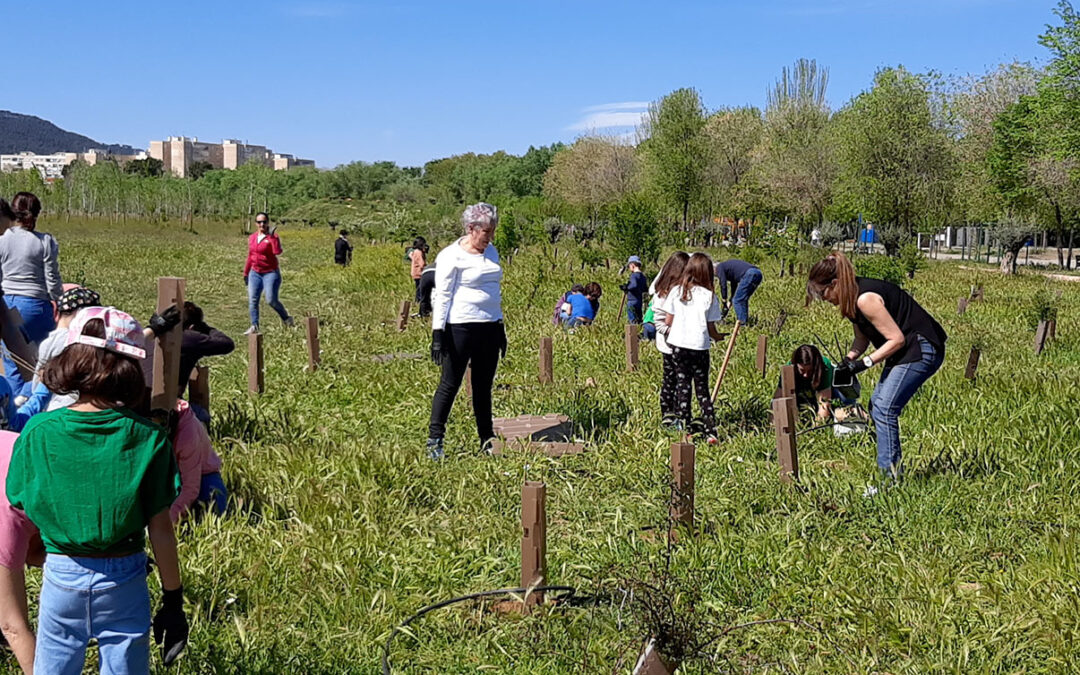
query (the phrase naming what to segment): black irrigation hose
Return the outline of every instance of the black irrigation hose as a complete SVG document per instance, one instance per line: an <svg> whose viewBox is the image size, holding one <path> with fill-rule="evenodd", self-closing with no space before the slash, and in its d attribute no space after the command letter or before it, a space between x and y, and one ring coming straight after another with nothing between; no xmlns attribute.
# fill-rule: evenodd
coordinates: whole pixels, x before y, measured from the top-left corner
<svg viewBox="0 0 1080 675"><path fill-rule="evenodd" d="M572 597L578 590L574 587L559 585L550 585L531 588L514 588L483 591L453 598L424 607L394 628L383 647L381 663L383 675L391 675L389 656L391 643L396 635L404 628L417 619L432 611L461 602L495 596L544 592L561 592L565 593L564 597Z"/></svg>

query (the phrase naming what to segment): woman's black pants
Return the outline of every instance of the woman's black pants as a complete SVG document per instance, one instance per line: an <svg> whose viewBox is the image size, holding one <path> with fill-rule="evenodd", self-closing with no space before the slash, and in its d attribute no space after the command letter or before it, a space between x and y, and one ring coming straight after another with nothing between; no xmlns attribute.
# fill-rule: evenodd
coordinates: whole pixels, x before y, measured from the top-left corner
<svg viewBox="0 0 1080 675"><path fill-rule="evenodd" d="M462 383L467 367L471 365L472 403L479 437L483 442L494 436L492 412L492 389L498 361L503 327L497 322L448 324L443 335L444 354L441 379L434 395L429 428L429 438L442 439L454 400Z"/></svg>

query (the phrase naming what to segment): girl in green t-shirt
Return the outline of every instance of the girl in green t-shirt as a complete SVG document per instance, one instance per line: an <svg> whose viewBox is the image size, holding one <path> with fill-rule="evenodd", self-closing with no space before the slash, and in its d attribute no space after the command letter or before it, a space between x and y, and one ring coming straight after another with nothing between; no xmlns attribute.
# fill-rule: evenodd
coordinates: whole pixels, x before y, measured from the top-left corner
<svg viewBox="0 0 1080 675"><path fill-rule="evenodd" d="M166 431L133 412L145 396L145 382L139 360L145 358L143 330L132 317L113 308L91 307L80 310L70 326L65 349L46 365L41 379L55 394L79 393L73 406L34 416L16 442L7 477L6 492L11 505L23 510L39 530L47 553L42 584L34 668L41 673L81 673L89 640L97 639L102 672L149 673L151 625L166 666L182 652L188 636L176 543L168 510L176 496L176 465ZM162 606L151 622L144 533L148 534L158 566L163 592Z"/></svg>
<svg viewBox="0 0 1080 675"><path fill-rule="evenodd" d="M839 400L846 405L852 404L857 401L834 386L835 365L813 345L803 344L795 349L788 365L795 365L795 378L796 398L800 407L816 408L817 418L822 421L832 416L832 400Z"/></svg>

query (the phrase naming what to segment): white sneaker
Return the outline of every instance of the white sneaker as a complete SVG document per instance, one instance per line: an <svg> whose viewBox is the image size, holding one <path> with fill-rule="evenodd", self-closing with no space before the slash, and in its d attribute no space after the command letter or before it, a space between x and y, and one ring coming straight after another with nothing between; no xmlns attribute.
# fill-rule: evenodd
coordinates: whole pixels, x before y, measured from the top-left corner
<svg viewBox="0 0 1080 675"><path fill-rule="evenodd" d="M259 328L255 325L252 325L242 334L247 335L253 334L259 332Z"/></svg>

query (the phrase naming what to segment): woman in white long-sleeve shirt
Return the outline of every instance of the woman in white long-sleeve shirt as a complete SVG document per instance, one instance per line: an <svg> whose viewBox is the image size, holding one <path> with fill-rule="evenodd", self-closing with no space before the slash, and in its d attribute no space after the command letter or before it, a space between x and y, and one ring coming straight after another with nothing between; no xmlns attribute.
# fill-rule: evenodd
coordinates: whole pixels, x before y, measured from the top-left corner
<svg viewBox="0 0 1080 675"><path fill-rule="evenodd" d="M491 243L498 220L497 208L485 202L466 207L462 218L465 235L439 252L435 262L435 286L432 296L432 360L442 367L442 376L434 396L427 445L428 456L434 459L442 459L446 423L467 367L471 364L472 402L482 450L489 450L494 437L492 413L492 387L500 353L505 356L506 340L501 303L502 270L497 252Z"/></svg>
<svg viewBox="0 0 1080 675"><path fill-rule="evenodd" d="M30 192L19 192L12 199L14 222L0 237L0 269L2 290L6 304L18 311L22 319L22 330L28 342L36 347L56 326L51 302L59 298L63 291L58 262L58 245L51 235L35 230L42 203ZM22 391L25 381L5 347L3 355L5 374L14 393L27 395L29 391Z"/></svg>

